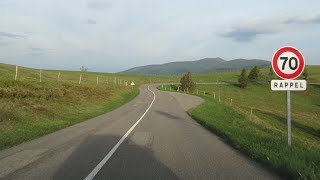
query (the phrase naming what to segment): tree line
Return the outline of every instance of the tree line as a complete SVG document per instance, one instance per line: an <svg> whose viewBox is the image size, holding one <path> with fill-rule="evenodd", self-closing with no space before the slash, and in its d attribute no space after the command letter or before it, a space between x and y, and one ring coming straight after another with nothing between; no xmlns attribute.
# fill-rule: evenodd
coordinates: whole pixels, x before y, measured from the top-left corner
<svg viewBox="0 0 320 180"><path fill-rule="evenodd" d="M265 82L269 82L272 78L274 74L272 67L269 68L269 71L268 76L270 77L265 77L265 76L261 74L260 68L258 66L254 66L250 71L248 75L248 70L244 68L242 70L238 80L239 84L241 88L246 88L250 83ZM308 80L308 75L307 68L305 68L303 74L302 73L302 77L304 80Z"/></svg>

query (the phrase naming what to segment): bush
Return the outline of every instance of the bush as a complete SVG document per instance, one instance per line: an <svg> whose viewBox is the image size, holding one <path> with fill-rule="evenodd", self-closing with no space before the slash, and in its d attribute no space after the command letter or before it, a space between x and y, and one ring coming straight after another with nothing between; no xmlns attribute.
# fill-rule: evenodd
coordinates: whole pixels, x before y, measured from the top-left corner
<svg viewBox="0 0 320 180"><path fill-rule="evenodd" d="M192 92L195 88L195 84L192 79L191 73L189 72L183 76L180 81L181 85L181 90L184 91L188 91Z"/></svg>
<svg viewBox="0 0 320 180"><path fill-rule="evenodd" d="M257 81L258 78L260 74L260 70L259 67L255 66L250 72L248 77L250 81Z"/></svg>
<svg viewBox="0 0 320 180"><path fill-rule="evenodd" d="M240 83L240 87L242 88L246 88L247 87L249 83L248 74L246 69L243 69L239 78L238 81Z"/></svg>

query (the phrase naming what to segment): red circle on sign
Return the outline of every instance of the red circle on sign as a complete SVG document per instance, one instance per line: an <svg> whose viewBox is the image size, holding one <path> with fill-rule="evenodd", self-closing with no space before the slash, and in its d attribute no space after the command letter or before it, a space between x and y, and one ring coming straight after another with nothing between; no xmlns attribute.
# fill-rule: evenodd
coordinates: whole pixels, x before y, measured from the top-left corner
<svg viewBox="0 0 320 180"><path fill-rule="evenodd" d="M303 72L305 67L305 63L304 58L302 54L297 48L289 46L285 46L277 50L273 56L272 61L272 67L274 71L277 75L278 76L283 79L294 79L300 76ZM286 52L290 52L293 53L298 57L299 65L299 66L295 72L291 74L289 74L282 72L278 66L278 60L281 55Z"/></svg>

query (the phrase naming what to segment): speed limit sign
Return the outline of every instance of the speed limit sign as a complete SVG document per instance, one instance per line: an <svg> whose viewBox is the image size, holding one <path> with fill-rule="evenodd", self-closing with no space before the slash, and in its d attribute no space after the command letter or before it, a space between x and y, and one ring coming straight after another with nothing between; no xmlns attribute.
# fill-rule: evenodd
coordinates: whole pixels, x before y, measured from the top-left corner
<svg viewBox="0 0 320 180"><path fill-rule="evenodd" d="M296 48L290 46L286 46L277 50L273 56L272 61L272 66L274 71L277 75L278 76L283 79L294 79L300 76L303 72L305 67L305 63L304 58L301 52Z"/></svg>
<svg viewBox="0 0 320 180"><path fill-rule="evenodd" d="M271 83L271 89L275 91L286 91L291 90L298 91L302 91L306 90L306 81L304 80L293 80L300 76L303 72L305 67L305 61L303 55L297 48L290 46L284 46L286 47L282 47L275 52L272 59L272 67L277 76L284 80L272 80Z"/></svg>
<svg viewBox="0 0 320 180"><path fill-rule="evenodd" d="M287 115L288 137L288 145L291 146L291 91L302 91L306 90L307 85L306 80L294 80L298 77L303 73L305 66L305 61L303 56L301 52L297 48L289 46L282 47L275 52L272 59L272 67L277 76L284 80L271 80L271 89L274 91L287 91Z"/></svg>

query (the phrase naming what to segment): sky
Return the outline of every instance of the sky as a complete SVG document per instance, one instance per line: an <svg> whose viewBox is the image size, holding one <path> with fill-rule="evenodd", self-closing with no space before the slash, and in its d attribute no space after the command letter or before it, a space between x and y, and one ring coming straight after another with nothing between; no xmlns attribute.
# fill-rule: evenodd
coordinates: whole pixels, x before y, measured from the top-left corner
<svg viewBox="0 0 320 180"><path fill-rule="evenodd" d="M244 0L238 1L225 0L221 1L209 0L107 0L0 0L0 63L16 64L22 66L47 69L55 69L78 70L82 66L88 67L90 71L117 72L137 66L170 62L196 60L209 57L220 57L227 60L239 58L271 60L274 52L282 46L288 45L296 47L302 51L307 64L320 64L320 44L320 1L312 0L293 0L271 1Z"/></svg>

